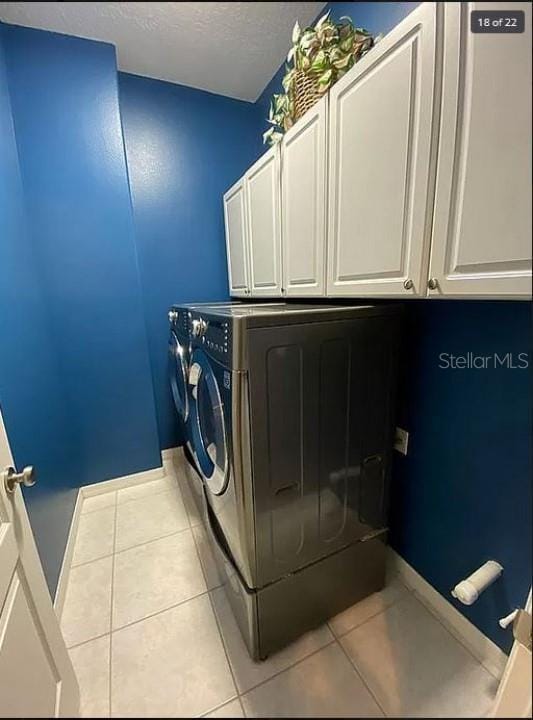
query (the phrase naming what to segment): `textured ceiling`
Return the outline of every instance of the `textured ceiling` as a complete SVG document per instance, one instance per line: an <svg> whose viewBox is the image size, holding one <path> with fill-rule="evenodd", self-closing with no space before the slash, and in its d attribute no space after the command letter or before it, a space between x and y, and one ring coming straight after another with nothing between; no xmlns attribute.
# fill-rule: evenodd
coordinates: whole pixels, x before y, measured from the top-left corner
<svg viewBox="0 0 533 720"><path fill-rule="evenodd" d="M277 70L288 51L292 27L297 18L302 25L311 22L324 6L325 2L0 2L0 19L6 22L44 29L113 43L117 47L118 67L124 71L190 86L244 100L254 101Z"/></svg>

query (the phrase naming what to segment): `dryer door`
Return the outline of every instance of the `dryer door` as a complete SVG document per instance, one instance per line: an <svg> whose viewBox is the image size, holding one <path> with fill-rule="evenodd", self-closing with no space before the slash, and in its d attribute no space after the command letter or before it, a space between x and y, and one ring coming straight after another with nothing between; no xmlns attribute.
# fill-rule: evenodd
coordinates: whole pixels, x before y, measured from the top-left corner
<svg viewBox="0 0 533 720"><path fill-rule="evenodd" d="M192 388L191 425L194 448L201 471L210 492L216 495L223 494L228 484L229 468L228 446L222 399L218 383L207 355L201 350L195 350L192 357L189 375L189 383Z"/></svg>
<svg viewBox="0 0 533 720"><path fill-rule="evenodd" d="M169 342L169 369L171 388L175 405L179 415L183 422L187 421L189 413L189 407L187 381L187 368L186 349L180 342L176 334L171 330Z"/></svg>

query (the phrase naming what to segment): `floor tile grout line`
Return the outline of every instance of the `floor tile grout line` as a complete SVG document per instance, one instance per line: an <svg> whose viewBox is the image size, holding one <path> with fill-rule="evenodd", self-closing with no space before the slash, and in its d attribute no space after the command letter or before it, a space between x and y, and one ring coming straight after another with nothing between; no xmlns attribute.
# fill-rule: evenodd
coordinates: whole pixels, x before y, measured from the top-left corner
<svg viewBox="0 0 533 720"><path fill-rule="evenodd" d="M153 543L163 539L165 539L191 530L187 527L180 530L176 530L170 533L159 536L139 543L119 550L115 550L115 555L119 555L124 553L132 549L137 548L141 546Z"/></svg>
<svg viewBox="0 0 533 720"><path fill-rule="evenodd" d="M402 600L403 593L398 597L390 604L374 613L366 618L361 622L355 625L348 630L344 631L339 634L335 632L330 624L329 620L326 622L335 639L339 640L345 637L353 631L361 627L368 622L388 610L399 601ZM413 592L408 588L406 588L407 592L409 593Z"/></svg>
<svg viewBox="0 0 533 720"><path fill-rule="evenodd" d="M143 617L111 630L111 634L117 633L125 629L144 621L155 617L161 614L174 609L186 603L209 594L209 589L197 594L173 604L155 612L149 614Z"/></svg>
<svg viewBox="0 0 533 720"><path fill-rule="evenodd" d="M347 654L339 640L327 624L332 636L332 640L307 655L305 655L268 678L242 692L237 688L240 699L247 694L281 674L293 668L324 649L334 644L338 645L361 680L380 709L386 717L386 714L381 705L377 700L351 659ZM356 627L360 627L366 623L362 623ZM373 618L367 618L366 622ZM382 613L377 613L374 617ZM385 609L390 609L391 606Z"/></svg>
<svg viewBox="0 0 533 720"><path fill-rule="evenodd" d="M211 609L215 622L230 674L234 687L237 700L238 698L242 710L242 703L240 703L240 699L239 690L227 648L224 639L221 627L211 594L207 574L204 568L193 528L191 525L191 532L200 564L200 566L207 589L208 588L207 592ZM219 708L214 708L206 712L210 713ZM190 522L190 516L187 510L188 517ZM217 707L222 707L225 703ZM232 702L229 700L225 702Z"/></svg>
<svg viewBox="0 0 533 720"><path fill-rule="evenodd" d="M111 576L111 587L110 610L110 627L109 650L109 665L108 669L109 693L108 702L109 700L109 717L112 717L112 664L113 640L113 633L112 635L113 625L114 597L115 567L116 555L117 526L118 514L118 501L115 507L115 516L113 540L113 550ZM117 501L118 499L118 492L117 494Z"/></svg>
<svg viewBox="0 0 533 720"><path fill-rule="evenodd" d="M193 528L191 526L191 532L202 572L207 589L208 588L207 592L210 606L215 622L228 667L235 691L237 699L239 699L239 690L224 639L220 623L215 608L211 595L207 574L204 568ZM208 711L208 713L212 712L218 708L214 708ZM190 517L187 510L188 517L190 521Z"/></svg>
<svg viewBox="0 0 533 720"><path fill-rule="evenodd" d="M84 498L82 504L82 509L80 513L80 519L85 516L116 506L116 497L114 502L108 504L98 508L86 510L83 510L83 506L87 500L89 500L93 497L102 497L106 494L103 494L99 496L92 496L88 498ZM116 494L117 491L111 491ZM111 493L105 493L108 494L113 494Z"/></svg>
<svg viewBox="0 0 533 720"><path fill-rule="evenodd" d="M89 643L106 637L112 633L107 632L106 633L102 633L83 641L70 646L67 646L67 650L69 651L76 649Z"/></svg>
<svg viewBox="0 0 533 720"><path fill-rule="evenodd" d="M123 487L116 490L110 490L106 492L88 496L86 497L82 495L83 501L80 516L90 514L118 505L122 505L139 500L144 499L146 496L135 497L119 502L119 492L138 487L142 487L147 484L161 480L171 478L175 479L174 488L172 483L168 483L168 488L157 490L146 495L152 497L161 494L168 493L177 488L181 493L180 483L177 477L173 475L166 475L161 478L156 478L153 480L148 480L142 483ZM83 510L83 504L88 500L98 497L102 497L115 494L114 502L99 508L91 510Z"/></svg>
<svg viewBox="0 0 533 720"><path fill-rule="evenodd" d="M494 678L498 681L502 679L491 670L475 655L466 642L461 634L455 635L441 616L423 597L415 588L411 586L405 581L400 576L400 580L410 594L419 602L423 605L423 606L438 623L446 630L448 634L462 646L476 663L480 665Z"/></svg>
<svg viewBox="0 0 533 720"><path fill-rule="evenodd" d="M186 511L189 524L191 530L195 527L202 526L203 522L200 517L193 525L192 513L190 513L185 500L183 496L183 492L180 487L180 492L182 492L182 498L184 506ZM196 505L196 502L189 487L187 485L186 491L189 495L189 502L192 502L198 515L202 515Z"/></svg>
<svg viewBox="0 0 533 720"><path fill-rule="evenodd" d="M382 713L384 717L389 717L385 710L370 687L360 671L357 667L354 661L350 656L340 641L337 638L335 642L336 642L340 649L343 654L346 658L366 689Z"/></svg>
<svg viewBox="0 0 533 720"><path fill-rule="evenodd" d="M222 586L222 583L214 587L210 588L206 569L205 571L204 565L201 554L199 549L197 540L195 535L194 528L191 527L190 529L194 542L197 554L199 559L200 565L208 591L216 589Z"/></svg>
<svg viewBox="0 0 533 720"><path fill-rule="evenodd" d="M414 598L423 605L423 606L429 613L447 632L456 642L460 644L463 648L475 662L486 670L493 678L499 682L501 680L501 676L499 677L493 672L478 658L473 653L464 640L454 634L449 628L444 620L438 615L436 611L431 608L414 589L410 589Z"/></svg>
<svg viewBox="0 0 533 720"><path fill-rule="evenodd" d="M204 718L210 714L222 708L226 705L230 703L236 701L234 700L241 701L237 693L233 697L209 709L199 715L193 716L200 719Z"/></svg>
<svg viewBox="0 0 533 720"><path fill-rule="evenodd" d="M115 552L94 558L75 565L71 565L71 569L81 567L113 556L122 554L130 550L168 538L190 530L192 529L188 527L177 531L148 540L139 543L120 550L116 550Z"/></svg>
<svg viewBox="0 0 533 720"><path fill-rule="evenodd" d="M70 650L93 641L113 634L137 624L145 620L150 619L175 608L188 602L209 594L209 589L200 593L178 602L172 605L138 619L116 628L111 628L109 632L105 632L68 647L67 649Z"/></svg>
<svg viewBox="0 0 533 720"><path fill-rule="evenodd" d="M338 645L354 669L368 691L385 717L389 717L388 716L378 699L367 683L361 672L356 665L354 660L350 656L342 644L341 639L344 638L354 630L362 627L367 623L389 610L398 602L402 600L403 593L398 597L389 605L373 615L367 618L361 623L355 626L345 633L344 634L337 636L330 627L330 629L333 634ZM407 592L406 595L412 595L413 591L409 586L402 582Z"/></svg>
<svg viewBox="0 0 533 720"><path fill-rule="evenodd" d="M237 689L238 694L241 699L251 692L264 685L280 675L294 668L323 650L333 645L338 641L334 638L323 645L288 665L282 669L279 670L269 677L254 685L242 692Z"/></svg>
<svg viewBox="0 0 533 720"><path fill-rule="evenodd" d="M170 494L178 490L180 494L180 499L183 501L181 494L181 488L179 487L179 483L176 478L175 484L168 483L168 487L163 489L157 490L153 492L121 501L119 501L118 493L122 490L128 490L135 487L142 487L144 483L123 488L117 491L117 506L123 506L133 502L136 502L164 494ZM148 482L155 482L165 478L159 478Z"/></svg>
<svg viewBox="0 0 533 720"><path fill-rule="evenodd" d="M240 692L230 658L228 649L227 649L221 626L211 594L211 591L208 591L210 605L215 621L217 629L228 667L230 673L237 697L240 698Z"/></svg>

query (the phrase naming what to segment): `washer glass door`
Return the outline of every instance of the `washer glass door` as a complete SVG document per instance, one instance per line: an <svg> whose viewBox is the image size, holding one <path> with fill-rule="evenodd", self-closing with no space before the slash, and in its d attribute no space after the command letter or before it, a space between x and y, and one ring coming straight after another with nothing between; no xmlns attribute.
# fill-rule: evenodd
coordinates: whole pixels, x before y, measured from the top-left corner
<svg viewBox="0 0 533 720"><path fill-rule="evenodd" d="M189 409L187 382L187 372L186 353L185 349L179 341L177 335L171 330L169 344L169 367L171 388L174 401L177 411L184 422L188 419Z"/></svg>
<svg viewBox="0 0 533 720"><path fill-rule="evenodd" d="M192 424L193 439L195 452L204 478L208 488L213 494L220 495L225 491L228 481L228 457L227 438L222 400L217 380L214 374L207 356L202 350L197 350L193 353L189 378L189 382L193 387L192 393L194 418Z"/></svg>

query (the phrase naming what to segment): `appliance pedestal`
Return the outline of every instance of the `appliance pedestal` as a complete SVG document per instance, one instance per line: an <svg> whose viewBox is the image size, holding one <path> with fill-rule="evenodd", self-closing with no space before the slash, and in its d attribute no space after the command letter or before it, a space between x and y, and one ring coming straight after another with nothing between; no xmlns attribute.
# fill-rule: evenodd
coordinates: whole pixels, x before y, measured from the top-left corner
<svg viewBox="0 0 533 720"><path fill-rule="evenodd" d="M354 543L261 589L252 590L245 585L218 537L213 522L212 514L208 511L206 519L206 531L222 582L232 610L250 654L254 660L262 660L291 642L369 595L382 589L385 582L386 550L386 532L368 540Z"/></svg>

